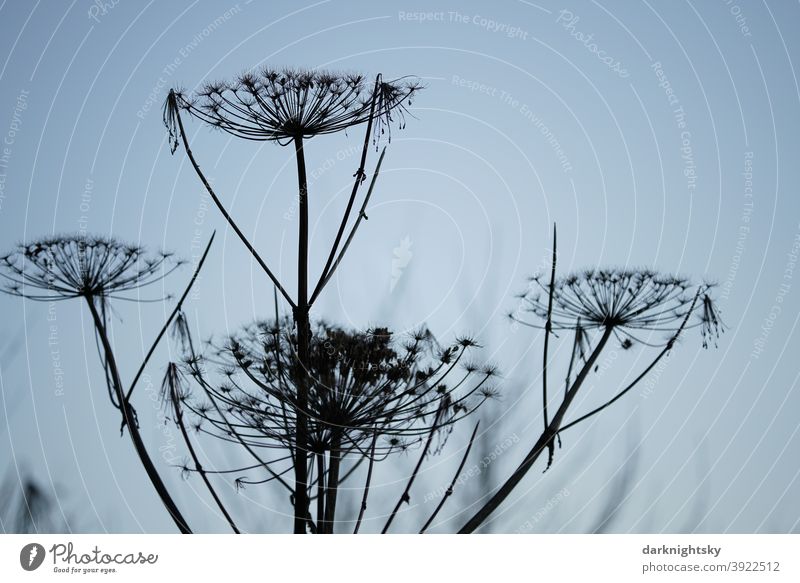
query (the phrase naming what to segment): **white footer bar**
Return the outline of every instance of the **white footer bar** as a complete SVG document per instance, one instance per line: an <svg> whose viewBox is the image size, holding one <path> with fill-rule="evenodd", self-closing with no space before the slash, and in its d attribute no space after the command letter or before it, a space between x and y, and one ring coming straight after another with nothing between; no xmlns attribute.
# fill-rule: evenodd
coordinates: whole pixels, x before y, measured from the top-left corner
<svg viewBox="0 0 800 583"><path fill-rule="evenodd" d="M541 581L695 581L800 582L800 535L488 535L482 536L426 535L295 536L281 535L5 535L0 536L0 581L149 581L206 581L215 576L228 578L220 583L259 581L346 583L410 583L434 581L528 582Z"/></svg>

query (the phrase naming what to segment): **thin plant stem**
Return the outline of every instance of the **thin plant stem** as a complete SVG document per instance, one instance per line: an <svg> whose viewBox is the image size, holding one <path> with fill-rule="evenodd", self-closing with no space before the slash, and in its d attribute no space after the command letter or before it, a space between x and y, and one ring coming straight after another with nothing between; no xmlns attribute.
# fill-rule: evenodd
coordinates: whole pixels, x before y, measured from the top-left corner
<svg viewBox="0 0 800 583"><path fill-rule="evenodd" d="M573 344L570 360L565 379L564 396L565 400L569 389L569 384L575 360L576 354L578 352L582 331L579 317L577 320L577 327Z"/></svg>
<svg viewBox="0 0 800 583"><path fill-rule="evenodd" d="M366 479L358 517L354 529L353 534L358 534L365 512L367 508L367 503L375 458L375 449L377 441L378 433L375 432L370 449L369 461Z"/></svg>
<svg viewBox="0 0 800 583"><path fill-rule="evenodd" d="M346 208L336 236L327 260L319 279L312 294L312 298L316 298L319 294L327 281L326 276L336 256L337 251L343 235L360 186L366 178L365 169L367 153L369 148L369 138L372 132L374 114L381 75L379 73L376 77L370 109L370 113L365 133L360 160L360 164L354 176L354 182Z"/></svg>
<svg viewBox="0 0 800 583"><path fill-rule="evenodd" d="M248 250L260 266L266 273L289 304L294 308L295 304L280 282L266 264L227 211L201 170L193 154L188 142L174 92L171 91L169 98L173 103L181 137L184 148L195 171L220 212Z"/></svg>
<svg viewBox="0 0 800 583"><path fill-rule="evenodd" d="M86 295L86 300L105 353L105 362L108 367L123 417L123 423L128 426L130 436L138 456L148 476L166 509L182 534L192 534L191 530L168 491L153 463L147 451L140 434L136 418L136 413L125 396L119 372L110 342L107 334L105 322L101 317L95 305L95 298Z"/></svg>
<svg viewBox="0 0 800 583"><path fill-rule="evenodd" d="M469 534L473 532L500 506L528 472L544 449L551 443L558 431L561 422L566 412L589 372L613 333L613 327L609 326L605 328L601 338L570 389L547 429L543 432L520 465L489 500L480 508L458 532L462 534Z"/></svg>
<svg viewBox="0 0 800 583"><path fill-rule="evenodd" d="M198 381L220 417L224 421L230 432L251 456L271 475L270 479L274 479L280 483L289 493L291 498L294 498L294 492L290 484L285 481L280 474L276 473L253 449L239 434L239 432L235 430L221 410L216 400L203 379L198 376ZM306 520L312 533L316 533L316 526L310 514L307 512Z"/></svg>
<svg viewBox="0 0 800 583"><path fill-rule="evenodd" d="M279 310L277 293L277 289L273 286L273 293L274 315L276 326L279 322ZM284 428L289 435L288 418L286 412L286 407L285 403L281 402L281 406ZM281 359L276 359L278 371L278 379L284 379L284 373ZM293 467L295 462L295 449L289 442L288 447ZM278 350L276 342L276 356ZM277 334L275 339L278 340Z"/></svg>
<svg viewBox="0 0 800 583"><path fill-rule="evenodd" d="M333 534L334 530L336 503L338 491L339 479L339 474L341 463L341 436L338 431L334 430L335 433L332 439L330 455L329 454L330 464L325 491L326 492L325 511L325 523L321 530L325 534Z"/></svg>
<svg viewBox="0 0 800 583"><path fill-rule="evenodd" d="M679 328L651 363L626 387L605 403L571 422L558 429L560 433L600 412L611 405L618 400L638 384L657 364L673 347L678 338L685 328L690 315L694 310L700 291L698 291Z"/></svg>
<svg viewBox="0 0 800 583"><path fill-rule="evenodd" d="M480 422L478 421L475 426L464 454L452 480L437 506L419 532L419 534L424 534L436 517L444 505L448 498L452 496L456 483L464 467L467 460L474 441L476 437Z"/></svg>
<svg viewBox="0 0 800 583"><path fill-rule="evenodd" d="M265 462L239 434L233 427L223 413L202 375L198 364L193 364L191 368L193 374L209 399L219 416L225 423L229 431L253 458L276 480L287 489L287 490L293 497L293 491L290 485ZM190 333L188 339L189 354L192 364L200 362L194 348L194 343Z"/></svg>
<svg viewBox="0 0 800 583"><path fill-rule="evenodd" d="M630 384L611 399L602 405L583 415L560 428L558 432L559 434L564 431L593 416L608 407L622 397L644 378L669 350L666 346L659 354Z"/></svg>
<svg viewBox="0 0 800 583"><path fill-rule="evenodd" d="M391 525L397 513L404 502L408 503L410 499L409 492L426 457L435 434L438 428L439 420L442 413L443 404L437 411L429 434L422 452L413 472L408 481L405 488L383 528L381 534L385 534Z"/></svg>
<svg viewBox="0 0 800 583"><path fill-rule="evenodd" d="M359 212L359 214L346 240L344 245L330 268L318 288L321 291L333 276L347 251L362 220L367 218L366 209L377 179L379 175L381 166L385 155L386 148L384 147L379 158L366 195ZM310 302L312 306L319 292L318 290L311 298Z"/></svg>
<svg viewBox="0 0 800 583"><path fill-rule="evenodd" d="M287 489L292 497L294 492L291 486L264 461L242 437L231 424L227 417L224 415L215 398L207 385L200 372L199 367L195 366L194 373L198 382L203 389L220 418L224 421L229 431L252 457L276 480ZM191 359L196 362L197 358L193 348L191 348Z"/></svg>
<svg viewBox="0 0 800 583"><path fill-rule="evenodd" d="M297 136L294 142L297 167L299 207L298 252L298 277L297 304L294 310L294 317L297 330L298 348L298 365L296 369L297 396L295 470L295 495L294 534L306 534L306 516L308 512L308 422L307 418L308 404L308 375L310 332L308 292L308 249L309 237L308 226L309 212L308 189L302 136Z"/></svg>
<svg viewBox="0 0 800 583"><path fill-rule="evenodd" d="M339 480L339 485L343 484L343 483L353 475L363 463L365 458L362 454L344 474ZM343 452L342 457L344 458L346 453L349 453L353 451L353 449Z"/></svg>
<svg viewBox="0 0 800 583"><path fill-rule="evenodd" d="M195 468L203 480L209 492L231 528L236 534L240 534L240 531L219 497L215 489L211 483L197 455L194 447L191 442L183 420L183 413L180 404L180 397L177 393L177 387L169 386L172 393L171 398L175 415L175 419L176 423L179 427L185 443L190 454L194 462Z"/></svg>
<svg viewBox="0 0 800 583"><path fill-rule="evenodd" d="M556 243L556 225L554 224L552 259L551 274L549 286L548 308L545 326L543 355L542 382L543 416L544 430L546 431L549 424L548 409L547 373L549 350L549 341L552 330L552 315L557 258ZM550 461L552 461L554 450L554 445L552 442L548 445Z"/></svg>
<svg viewBox="0 0 800 583"><path fill-rule="evenodd" d="M126 400L129 400L135 387L145 368L156 348L176 316L181 311L182 306L199 275L201 269L208 255L215 236L215 230L211 236L195 270L183 293L152 344L140 366L125 396Z"/></svg>
<svg viewBox="0 0 800 583"><path fill-rule="evenodd" d="M319 532L324 535L325 531L325 473L326 475L324 454L321 451L315 454L317 465L317 494L316 498L317 506L317 523L319 526Z"/></svg>

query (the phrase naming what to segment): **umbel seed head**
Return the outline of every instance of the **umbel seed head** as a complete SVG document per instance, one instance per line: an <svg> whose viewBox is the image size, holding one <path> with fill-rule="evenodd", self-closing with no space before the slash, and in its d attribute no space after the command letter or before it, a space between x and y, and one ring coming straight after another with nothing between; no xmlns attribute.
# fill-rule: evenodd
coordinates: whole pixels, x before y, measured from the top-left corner
<svg viewBox="0 0 800 583"><path fill-rule="evenodd" d="M347 451L365 450L376 435L383 438L375 449L384 454L399 450L398 443L408 443L428 434L433 427L444 435L452 425L472 412L486 400L497 394L489 385L497 371L492 367L481 367L467 362L466 355L473 347L460 341L441 349L428 331L421 331L401 337L384 328L373 328L362 333L319 321L312 328L307 370L298 369L297 338L290 319L251 324L216 346L214 355L208 358L219 366L222 383L208 383L214 397L232 416L231 425L240 429L250 442L265 447L286 447L294 444L297 415L298 373L303 375L308 394L307 415L310 438L309 447L316 452L330 451L337 441ZM224 420L203 414L213 427L229 427Z"/></svg>
<svg viewBox="0 0 800 583"><path fill-rule="evenodd" d="M171 90L164 109L164 121L169 130L173 152L177 146L177 115L181 110L204 122L238 137L258 141L275 141L285 146L297 139L332 133L372 120L376 137L385 133L394 120L403 127L405 114L413 96L422 87L417 79L408 77L385 82L379 75L374 82L359 74L346 74L315 70L289 69L276 69L268 67L256 72L245 72L231 81L209 83L192 95L179 90Z"/></svg>
<svg viewBox="0 0 800 583"><path fill-rule="evenodd" d="M661 332L671 335L680 329L700 327L704 346L707 347L710 340L718 338L724 327L711 293L711 284L692 285L688 279L660 273L647 269L592 269L558 278L553 282L553 306L550 315L553 330L574 330L582 333L594 329L612 329L621 340L623 348L630 348L638 339L633 335L638 331ZM549 279L534 276L531 280L532 285L523 296L525 310L543 321L547 321L550 295ZM539 326L519 319L512 313L511 318L534 328Z"/></svg>
<svg viewBox="0 0 800 583"><path fill-rule="evenodd" d="M121 293L137 289L160 280L183 263L173 260L171 254L163 253L148 255L142 247L120 242L112 238L77 235L66 235L37 240L27 244L21 244L13 251L0 259L0 275L6 282L4 289L6 293L40 301L53 301L79 297L102 298L112 298Z"/></svg>

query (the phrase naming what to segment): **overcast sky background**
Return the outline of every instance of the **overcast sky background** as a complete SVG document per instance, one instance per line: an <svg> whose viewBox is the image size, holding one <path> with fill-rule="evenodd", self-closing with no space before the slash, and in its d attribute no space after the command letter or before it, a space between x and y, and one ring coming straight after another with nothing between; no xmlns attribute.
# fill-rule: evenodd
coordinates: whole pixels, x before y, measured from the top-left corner
<svg viewBox="0 0 800 583"><path fill-rule="evenodd" d="M160 108L170 87L193 88L261 65L318 67L395 77L417 74L425 83L403 130L394 132L369 214L336 278L320 299L316 313L335 322L362 327L380 322L400 331L425 323L443 340L470 331L485 345L483 357L501 364L505 397L484 414L481 454L500 448L496 461L448 504L448 516L460 524L484 481L497 481L519 462L538 434L541 338L504 320L527 276L547 265L552 225L558 223L560 272L600 265L645 266L716 282L727 330L717 350L703 351L697 333L689 333L645 392L638 390L585 426L568 432L551 471L536 467L491 524L494 531L591 531L620 491L625 499L608 528L614 531L796 532L800 527L800 419L797 251L800 246L800 93L795 69L800 53L792 27L800 18L798 2L456 2L105 2L25 2L0 2L0 204L0 248L47 234L85 229L193 257L215 228L219 237L189 308L202 338L271 314L271 287L208 201L182 150L171 156ZM0 471L35 476L55 498L75 531L173 531L106 396L88 315L80 303L38 304L4 296L0 298ZM294 289L294 162L286 148L237 140L188 120L193 149L234 216L290 288ZM310 140L312 273L321 269L348 192L362 131ZM119 305L113 338L129 379L170 305ZM287 501L252 488L238 495L221 482L228 499L248 497L263 510L255 513L244 499L232 503L247 530L287 530ZM225 531L198 479L185 482L164 461L161 466L195 530ZM133 399L155 458L171 442L150 400L170 354L164 349L149 370L153 386L142 385ZM596 376L580 407L598 403L644 362L647 352L610 349L602 376ZM414 502L445 483L457 465L467 426L422 477ZM378 476L375 501L395 499L403 489L389 463ZM225 464L231 449L204 442L211 463ZM429 506L402 517L397 529L412 529ZM177 292L190 274L185 270L166 280L165 289ZM57 391L54 355L63 369L63 395Z"/></svg>

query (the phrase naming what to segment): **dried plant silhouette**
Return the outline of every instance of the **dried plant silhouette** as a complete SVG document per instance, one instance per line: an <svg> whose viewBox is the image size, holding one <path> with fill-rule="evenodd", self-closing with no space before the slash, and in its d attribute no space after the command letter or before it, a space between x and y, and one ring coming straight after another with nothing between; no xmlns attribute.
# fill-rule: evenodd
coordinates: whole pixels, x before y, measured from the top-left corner
<svg viewBox="0 0 800 583"><path fill-rule="evenodd" d="M459 339L452 346L440 347L428 330L421 330L404 338L380 328L357 333L321 321L312 330L305 386L308 392L308 448L312 458L308 481L316 488L316 519L308 519L314 533L333 533L339 485L347 476L341 476L342 463L351 459L371 465L438 436L437 450L442 448L452 427L496 394L490 383L497 374L493 366L478 366L467 359L468 352L477 346L470 338ZM291 372L296 361L298 339L291 322L286 318L249 325L219 343L209 342L207 355L199 355L190 347L184 366L185 375L194 378L201 389L196 397L185 391L169 391L175 407L184 407L196 416L196 430L265 454L255 461L267 471L264 481L237 477L237 486L275 481L293 466L296 450L299 385ZM222 470L227 474L253 469L249 466ZM365 511L369 484L365 486L362 507Z"/></svg>
<svg viewBox="0 0 800 583"><path fill-rule="evenodd" d="M390 132L392 121L404 125L406 107L421 86L415 79L407 78L386 82L379 74L372 85L365 76L315 71L264 68L257 73L246 73L229 82L208 84L195 95L171 90L164 108L164 121L169 131L173 153L181 141L195 171L219 210L291 308L297 332L297 358L291 369L297 388L293 461L295 478L294 499L294 533L307 533L309 509L308 461L310 456L308 382L309 354L311 338L310 311L316 299L333 276L363 219L386 151L381 153L366 195L346 239L342 242L361 185L366 179L365 168L370 135ZM253 141L273 141L280 145L293 147L297 170L299 219L298 224L297 296L293 299L232 218L202 172L188 142L181 116L182 112L234 136ZM367 124L359 166L354 175L353 187L336 236L330 248L327 261L314 287L309 288L309 229L309 197L304 142L316 136L342 131L361 124Z"/></svg>
<svg viewBox="0 0 800 583"><path fill-rule="evenodd" d="M127 391L122 381L118 363L109 335L111 304L112 300L143 301L139 298L126 295L162 280L183 263L164 253L148 256L143 248L102 237L87 237L80 234L47 238L19 246L12 252L0 259L0 274L6 281L4 291L9 294L37 301L60 301L72 299L84 299L92 318L100 359L103 366L109 398L112 404L121 414L121 434L127 428L140 462L164 505L181 532L190 533L190 529L165 485L148 452L140 433L136 410L130 402L131 394L155 349L191 289L210 249L210 241L185 291L146 355Z"/></svg>
<svg viewBox="0 0 800 583"><path fill-rule="evenodd" d="M533 321L511 312L510 319L523 325L544 330L542 369L542 411L544 426L542 433L515 471L460 529L459 533L471 533L488 519L520 482L544 451L548 451L547 469L553 464L556 441L560 442L562 433L611 406L631 390L671 351L682 334L690 328L700 328L703 348L718 338L724 327L715 304L710 294L712 286L708 284L692 285L689 279L659 273L646 269L593 269L557 278L556 232L554 227L552 264L549 276L537 275L531 278L529 289L519 297L525 305L523 313L532 315ZM637 345L654 351L654 356L638 375L628 385L613 393L605 403L571 420L565 419L570 407L601 354L612 338L617 339L623 349L630 349ZM548 393L549 338L557 332L571 336L572 349L563 389L563 396L554 397ZM550 417L548 408L552 402L556 411ZM654 334L663 337L653 339Z"/></svg>
<svg viewBox="0 0 800 583"><path fill-rule="evenodd" d="M269 317L207 342L196 342L182 307L209 253L214 235L130 383L123 383L110 332L114 301L143 301L141 290L162 280L182 264L165 253L149 255L141 247L106 238L79 235L52 237L21 245L0 260L6 293L37 301L83 299L91 315L109 398L131 439L140 462L169 515L183 534L192 532L146 450L131 396L164 336L171 335L181 357L167 363L161 387L162 407L182 438L188 457L180 468L184 476L198 475L232 532L243 532L213 481L230 478L237 489L267 483L287 496L295 533L360 532L366 516L376 467L404 452L412 457L413 467L403 478L398 497L378 513L386 520L380 532L389 533L405 504L411 508L411 494L427 460L444 449L456 425L498 394L499 375L495 366L476 363L477 342L468 336L441 343L426 327L405 336L379 326L360 331L311 317L311 309L337 271L364 220L386 153L380 137L390 138L392 127L404 127L411 100L422 87L414 77L387 80L351 74L267 68L224 82L208 84L196 93L171 90L162 111L173 154L181 145L197 176L223 217L274 287L274 297L261 302ZM541 397L542 431L516 469L494 490L476 503L477 509L458 532L470 533L489 524L489 520L546 450L549 469L564 432L613 405L642 380L692 328L699 328L703 347L715 344L724 327L712 296L712 286L646 269L594 269L558 277L555 228L551 269L532 278L511 318L516 324L544 330ZM235 137L287 146L296 164L298 214L296 287L280 279L244 233L202 171L189 142L184 124L185 116ZM360 156L346 204L318 275L310 280L309 251L310 198L306 160L309 139L363 126ZM610 390L604 403L586 412L573 412L577 396L610 342L648 353L645 365L628 385ZM478 423L473 428L441 486L443 496L413 530L423 533L444 523L436 521L445 503L452 498L473 448L482 446ZM343 483L364 476L360 486L347 488L361 501L355 521L337 520L337 505L341 506ZM203 439L225 446L225 467L204 467ZM571 348L568 366L555 378L551 352L558 341ZM371 144L380 153L369 178L366 169ZM249 466L237 462L247 455Z"/></svg>

